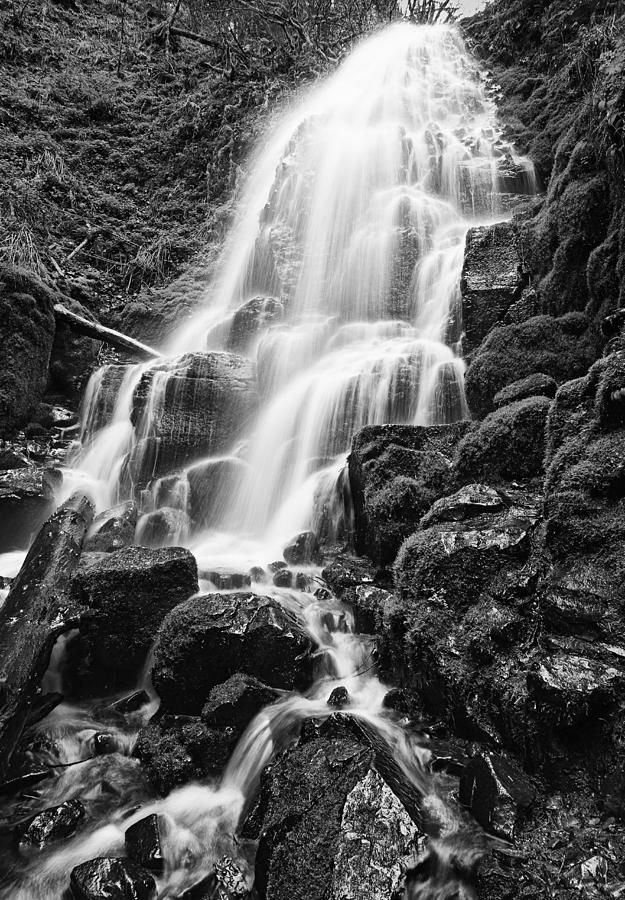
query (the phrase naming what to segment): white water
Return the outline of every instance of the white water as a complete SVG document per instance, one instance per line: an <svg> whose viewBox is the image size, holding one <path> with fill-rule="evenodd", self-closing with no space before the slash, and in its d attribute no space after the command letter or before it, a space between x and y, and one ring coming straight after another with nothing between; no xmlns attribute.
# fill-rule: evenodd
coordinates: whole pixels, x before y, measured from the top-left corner
<svg viewBox="0 0 625 900"><path fill-rule="evenodd" d="M164 416L170 367L180 372L179 354L226 348L233 314L249 297L278 295L285 311L283 320L266 323L244 350L256 362L261 402L257 417L234 436L230 447L213 454L213 464L232 463L232 478L223 477L206 526L188 540L202 568L233 567L240 571L279 558L290 536L315 522L315 510L333 496L354 431L367 424L401 422L428 424L462 418L466 411L458 343L459 283L466 229L473 223L501 218L498 201L500 169L516 166L531 190L531 167L502 142L482 78L457 34L448 28L396 25L362 43L334 75L310 92L263 143L241 202L241 217L226 247L218 278L208 290L205 306L166 348L166 362L128 369L118 389L116 406L105 427L95 420L108 374L95 374L87 397L81 448L64 489L89 488L101 510L126 497L133 487L123 476L127 455L140 449ZM72 865L94 856L121 853L125 827L154 810L167 815L170 823L163 896L172 896L211 868L222 853L242 859L232 836L264 766L294 725L308 717L329 715L326 699L335 685L347 686L352 714L370 723L388 743L405 774L440 825L440 837L431 845L439 860L454 856L467 864L481 844L440 799L435 782L426 770L427 754L381 707L385 688L376 677L366 644L345 626L345 612L332 600L326 610L308 592L270 590L298 615L320 647L321 673L307 696L291 695L259 715L244 735L219 785L189 785L161 801L144 802L134 813L125 805L104 809L99 824L31 867L29 882L3 896L31 900L60 896ZM199 464L197 458L171 477L162 472L136 497L148 513L166 496L166 505L185 512L189 496L188 470ZM68 791L87 796L105 765L101 759L72 768L41 801L42 806ZM84 710L56 712L68 734L60 743L81 760L89 733ZM142 720L139 714L122 741L112 777L131 785L138 766L125 755ZM144 413L132 424L133 395L143 373L158 365ZM454 895L452 874L417 895L425 897L466 896L462 885Z"/></svg>

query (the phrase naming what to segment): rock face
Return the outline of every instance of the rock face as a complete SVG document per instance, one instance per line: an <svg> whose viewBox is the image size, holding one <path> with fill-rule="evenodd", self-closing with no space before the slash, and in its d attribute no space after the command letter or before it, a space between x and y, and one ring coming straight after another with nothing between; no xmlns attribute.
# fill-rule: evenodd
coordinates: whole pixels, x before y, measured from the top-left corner
<svg viewBox="0 0 625 900"><path fill-rule="evenodd" d="M415 850L418 831L402 804L379 775L372 770L373 751L340 727L329 734L327 728L278 757L263 774L259 800L244 828L244 835L259 839L255 875L255 887L262 900L308 900L313 897L326 897L335 900L365 896L385 900L403 883L402 861Z"/></svg>
<svg viewBox="0 0 625 900"><path fill-rule="evenodd" d="M73 583L73 597L86 611L81 620L81 630L91 662L111 679L127 677L138 670L151 646L160 625L167 613L198 590L197 569L194 558L187 550L176 548L154 550L140 547L130 547L110 553L87 553L83 555Z"/></svg>
<svg viewBox="0 0 625 900"><path fill-rule="evenodd" d="M91 526L90 533L85 542L84 550L88 552L112 552L133 544L138 512L137 505L131 501L127 501L96 516Z"/></svg>
<svg viewBox="0 0 625 900"><path fill-rule="evenodd" d="M131 419L138 433L142 435L144 414L150 417L149 436L142 438L133 449L126 463L126 478L138 487L204 456L224 453L243 430L255 410L257 398L254 364L248 359L224 352L187 354L165 364L150 368L142 377L135 391Z"/></svg>
<svg viewBox="0 0 625 900"><path fill-rule="evenodd" d="M367 555L380 565L392 562L403 540L415 530L420 519L433 503L451 489L452 479L450 465L455 446L469 428L468 422L454 425L425 427L399 426L369 426L355 435L349 460L349 473L355 521L354 543L358 552Z"/></svg>
<svg viewBox="0 0 625 900"><path fill-rule="evenodd" d="M33 536L52 513L55 505L55 490L62 484L62 475L60 470L37 467L21 467L0 472L0 552L28 547Z"/></svg>
<svg viewBox="0 0 625 900"><path fill-rule="evenodd" d="M207 527L216 522L223 510L230 501L247 470L247 464L234 457L205 460L191 466L186 472L189 494L189 510L193 525L197 529Z"/></svg>
<svg viewBox="0 0 625 900"><path fill-rule="evenodd" d="M245 352L262 330L273 324L280 322L284 315L284 307L280 300L274 297L256 296L247 301L234 312L231 323L227 343L230 350L237 353Z"/></svg>
<svg viewBox="0 0 625 900"><path fill-rule="evenodd" d="M156 895L156 884L152 876L130 860L121 858L107 858L103 857L90 860L75 867L71 873L70 883L72 894L76 900L152 900Z"/></svg>
<svg viewBox="0 0 625 900"><path fill-rule="evenodd" d="M48 370L55 330L55 322L53 308L55 300L53 293L34 275L3 264L0 268L0 331L3 337L3 359L0 377L0 432L6 434L28 421L42 399L48 377Z"/></svg>
<svg viewBox="0 0 625 900"><path fill-rule="evenodd" d="M522 813L530 807L535 797L535 791L526 775L502 756L491 752L478 751L472 757L461 778L459 798L461 803L467 806L481 825L495 835L509 841L514 841L517 822Z"/></svg>
<svg viewBox="0 0 625 900"><path fill-rule="evenodd" d="M290 689L309 686L312 675L312 641L293 616L272 599L242 592L228 595L212 594L195 597L180 605L167 616L160 629L154 655L153 681L165 708L183 713L199 713L209 696L211 689L237 672L254 676L272 687Z"/></svg>
<svg viewBox="0 0 625 900"><path fill-rule="evenodd" d="M471 228L467 235L465 258L461 282L463 332L463 350L465 355L478 347L493 326L501 322L506 312L519 298L526 282L523 275L518 243L517 227L512 223L507 222Z"/></svg>
<svg viewBox="0 0 625 900"><path fill-rule="evenodd" d="M473 358L465 376L466 398L475 416L484 416L493 410L496 396L503 388L528 376L538 373L552 377L559 383L583 375L599 354L593 333L588 331L590 322L582 313L571 313L558 318L547 316L537 316L518 324L496 327L487 336Z"/></svg>
<svg viewBox="0 0 625 900"><path fill-rule="evenodd" d="M74 833L80 822L85 817L85 807L80 800L75 799L67 801L59 806L44 810L16 827L15 832L15 837L20 846L35 846L41 848L56 840L67 838Z"/></svg>

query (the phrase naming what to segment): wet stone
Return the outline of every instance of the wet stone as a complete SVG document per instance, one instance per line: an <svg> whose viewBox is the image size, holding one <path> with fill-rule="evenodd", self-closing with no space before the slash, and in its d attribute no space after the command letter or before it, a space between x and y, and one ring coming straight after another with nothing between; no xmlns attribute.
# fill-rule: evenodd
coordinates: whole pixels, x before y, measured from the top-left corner
<svg viewBox="0 0 625 900"><path fill-rule="evenodd" d="M510 841L514 840L516 827L521 811L529 808L534 801L535 791L526 775L500 755L491 752L477 751L470 761L461 779L459 796L461 803L468 807L479 823L487 830L497 836Z"/></svg>
<svg viewBox="0 0 625 900"><path fill-rule="evenodd" d="M278 691L266 685L254 677L240 673L236 673L225 682L212 689L202 712L202 718L209 726L232 726L241 730L265 707L275 702L280 695Z"/></svg>
<svg viewBox="0 0 625 900"><path fill-rule="evenodd" d="M292 543L285 547L283 552L286 562L290 565L321 565L322 557L317 536L311 531L307 531L299 534Z"/></svg>
<svg viewBox="0 0 625 900"><path fill-rule="evenodd" d="M625 685L625 673L603 662L571 654L558 653L544 660L528 673L527 680L530 696L540 704L543 713L549 713L554 723L562 727L573 727L595 715L619 698Z"/></svg>
<svg viewBox="0 0 625 900"><path fill-rule="evenodd" d="M498 492L489 486L481 484L468 484L450 496L442 498L436 501L420 522L420 527L424 529L438 523L466 520L488 512L495 512L504 508L504 503Z"/></svg>
<svg viewBox="0 0 625 900"><path fill-rule="evenodd" d="M343 708L349 704L350 700L349 694L347 688L343 686L334 688L329 697L327 702L329 706L339 709Z"/></svg>
<svg viewBox="0 0 625 900"><path fill-rule="evenodd" d="M74 833L85 814L85 807L80 800L74 799L57 806L46 809L17 826L14 833L17 843L22 847L30 846L42 848L54 841L68 837Z"/></svg>
<svg viewBox="0 0 625 900"><path fill-rule="evenodd" d="M250 569L249 574L250 578L250 582L262 583L266 582L267 578L266 572L261 566L255 566Z"/></svg>
<svg viewBox="0 0 625 900"><path fill-rule="evenodd" d="M293 584L293 574L288 568L278 569L273 578L273 583L275 587L290 588Z"/></svg>
<svg viewBox="0 0 625 900"><path fill-rule="evenodd" d="M70 887L75 900L152 900L156 895L156 883L151 875L131 860L122 858L110 858L102 857L90 860L77 866L72 870L70 878Z"/></svg>
<svg viewBox="0 0 625 900"><path fill-rule="evenodd" d="M243 573L223 568L213 570L201 571L200 578L205 579L213 584L216 590L238 590L250 586L252 581L252 577L250 573Z"/></svg>
<svg viewBox="0 0 625 900"><path fill-rule="evenodd" d="M95 755L106 755L117 752L119 748L117 741L114 735L103 732L98 732L93 736L92 743L93 751Z"/></svg>
<svg viewBox="0 0 625 900"><path fill-rule="evenodd" d="M144 690L137 690L108 705L108 709L120 713L124 715L135 712L148 703L150 699L148 693Z"/></svg>
<svg viewBox="0 0 625 900"><path fill-rule="evenodd" d="M125 845L128 856L141 866L157 873L163 872L164 862L161 841L161 833L163 825L163 817L156 814L152 814L131 825L125 832Z"/></svg>

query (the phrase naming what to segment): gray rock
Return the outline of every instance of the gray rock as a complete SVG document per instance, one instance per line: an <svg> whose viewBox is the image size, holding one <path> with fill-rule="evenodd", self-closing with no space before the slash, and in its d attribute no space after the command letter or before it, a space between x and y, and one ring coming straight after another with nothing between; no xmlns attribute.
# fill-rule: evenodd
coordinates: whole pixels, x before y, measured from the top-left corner
<svg viewBox="0 0 625 900"><path fill-rule="evenodd" d="M133 544L138 513L137 506L133 501L127 501L99 514L95 517L84 545L84 552L111 552Z"/></svg>
<svg viewBox="0 0 625 900"><path fill-rule="evenodd" d="M474 483L465 486L455 493L436 501L420 522L420 527L425 529L435 524L454 521L463 521L480 515L487 512L496 512L504 508L504 503L498 492L487 485Z"/></svg>
<svg viewBox="0 0 625 900"><path fill-rule="evenodd" d="M475 349L493 327L503 319L508 310L519 298L525 285L522 273L522 261L519 253L517 230L513 223L505 222L487 226L479 226L468 229L461 283L462 303L462 317L464 333L463 348L465 355Z"/></svg>
<svg viewBox="0 0 625 900"><path fill-rule="evenodd" d="M70 878L71 891L76 900L152 900L156 895L156 883L151 875L128 859L102 857L87 861L77 866L72 870Z"/></svg>
<svg viewBox="0 0 625 900"><path fill-rule="evenodd" d="M85 815L85 808L81 800L75 799L66 802L58 806L45 809L16 826L14 834L17 842L21 847L32 846L42 848L57 840L67 838L72 835Z"/></svg>
<svg viewBox="0 0 625 900"><path fill-rule="evenodd" d="M128 856L135 862L141 866L157 873L162 873L164 866L164 858L162 846L162 831L165 827L164 817L157 814L152 814L138 821L128 828L125 833L125 845Z"/></svg>
<svg viewBox="0 0 625 900"><path fill-rule="evenodd" d="M202 711L202 719L209 725L215 727L231 726L241 730L265 707L275 702L281 694L252 676L237 673L223 683L215 687L210 691L207 702Z"/></svg>
<svg viewBox="0 0 625 900"><path fill-rule="evenodd" d="M470 760L460 781L460 802L467 806L483 827L495 835L509 841L514 841L516 827L520 812L529 808L534 801L535 791L527 776L515 766L498 754L481 750L476 752Z"/></svg>
<svg viewBox="0 0 625 900"><path fill-rule="evenodd" d="M247 301L234 312L231 323L227 343L228 349L237 352L245 352L254 339L266 328L281 321L284 315L284 307L281 301L274 297L256 296Z"/></svg>
<svg viewBox="0 0 625 900"><path fill-rule="evenodd" d="M167 613L198 590L197 569L194 557L189 551L181 548L151 549L140 547L130 547L110 553L85 553L73 581L72 596L86 610L81 621L80 629L92 662L111 679L136 673L152 644L160 625Z"/></svg>
<svg viewBox="0 0 625 900"><path fill-rule="evenodd" d="M189 533L190 529L190 522L186 511L166 506L140 517L136 531L136 541L138 545L157 548L182 543Z"/></svg>
<svg viewBox="0 0 625 900"><path fill-rule="evenodd" d="M189 467L186 472L189 492L188 503L189 514L196 529L208 527L217 521L223 510L231 501L233 495L248 469L246 462L234 457L221 458L204 460Z"/></svg>
<svg viewBox="0 0 625 900"><path fill-rule="evenodd" d="M138 432L142 433L145 415L150 417L150 433L135 446L126 463L125 476L136 486L144 486L150 481L185 466L202 457L226 452L245 427L255 410L257 401L255 367L249 359L223 352L188 354L150 368L142 377L135 391L131 417Z"/></svg>
<svg viewBox="0 0 625 900"><path fill-rule="evenodd" d="M299 534L283 551L284 558L289 565L317 565L321 563L322 558L317 537L312 531L307 531Z"/></svg>
<svg viewBox="0 0 625 900"><path fill-rule="evenodd" d="M202 570L200 574L201 578L211 582L217 591L226 590L238 590L250 586L252 581L252 574L239 572L225 568L220 568L212 570Z"/></svg>
<svg viewBox="0 0 625 900"><path fill-rule="evenodd" d="M166 708L177 712L194 713L200 711L214 687L238 672L256 677L272 687L288 689L307 687L311 682L313 645L308 635L292 615L271 598L241 592L227 595L211 594L195 597L180 605L167 616L160 629L154 652L153 683Z"/></svg>
<svg viewBox="0 0 625 900"><path fill-rule="evenodd" d="M28 547L34 535L54 511L55 503L55 492L62 484L62 473L57 469L37 467L23 467L0 472L0 552Z"/></svg>
<svg viewBox="0 0 625 900"><path fill-rule="evenodd" d="M526 676L531 697L541 706L542 713L558 726L568 728L575 727L616 701L621 696L625 680L625 672L621 669L599 661L572 654L558 653L541 660Z"/></svg>

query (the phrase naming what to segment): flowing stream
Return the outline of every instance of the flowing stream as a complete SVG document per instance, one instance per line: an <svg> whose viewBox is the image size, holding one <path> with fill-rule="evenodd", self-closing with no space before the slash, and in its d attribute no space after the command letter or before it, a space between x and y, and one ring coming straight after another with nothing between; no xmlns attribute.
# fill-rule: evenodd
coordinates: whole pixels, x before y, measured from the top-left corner
<svg viewBox="0 0 625 900"><path fill-rule="evenodd" d="M533 191L533 169L502 137L484 79L455 29L397 24L363 41L333 75L309 91L261 142L219 270L202 307L170 341L161 360L143 366L107 367L93 375L85 399L81 442L65 479L65 496L79 488L90 491L100 511L131 497L140 503L139 539L156 511L166 509L171 524L166 543L187 545L196 556L201 574L222 566L241 573L281 558L284 546L302 529L312 528L329 541L345 541L350 529L344 507L345 461L353 434L364 425L397 422L431 425L465 418L459 285L466 231L472 225L502 219L510 195ZM78 762L32 793L33 810L77 796L91 803L89 825L61 847L30 858L1 896L29 900L62 897L72 866L95 856L122 854L124 829L154 810L169 817L165 873L158 883L163 896L174 897L208 871L223 854L235 858L251 883L252 856L234 836L266 763L299 721L329 715L328 695L339 684L349 690L349 712L373 728L388 745L436 826L428 851L439 863L411 897L469 897L468 889L454 873L460 863L468 868L483 840L445 800L427 766L429 754L420 737L405 729L382 704L387 689L377 678L367 642L353 632L350 613L333 598L321 601L309 592L252 583L252 590L276 597L297 615L319 646L319 676L307 695L290 694L262 712L247 729L218 784L187 786L158 801L150 797L131 752L136 733L154 711L157 698L115 726L116 754L92 758L92 735L103 729L102 702L60 706L38 727L53 738L36 761L56 765ZM235 385L199 446L187 413L205 414L197 385L205 377ZM200 479L209 477L210 491L197 494Z"/></svg>

